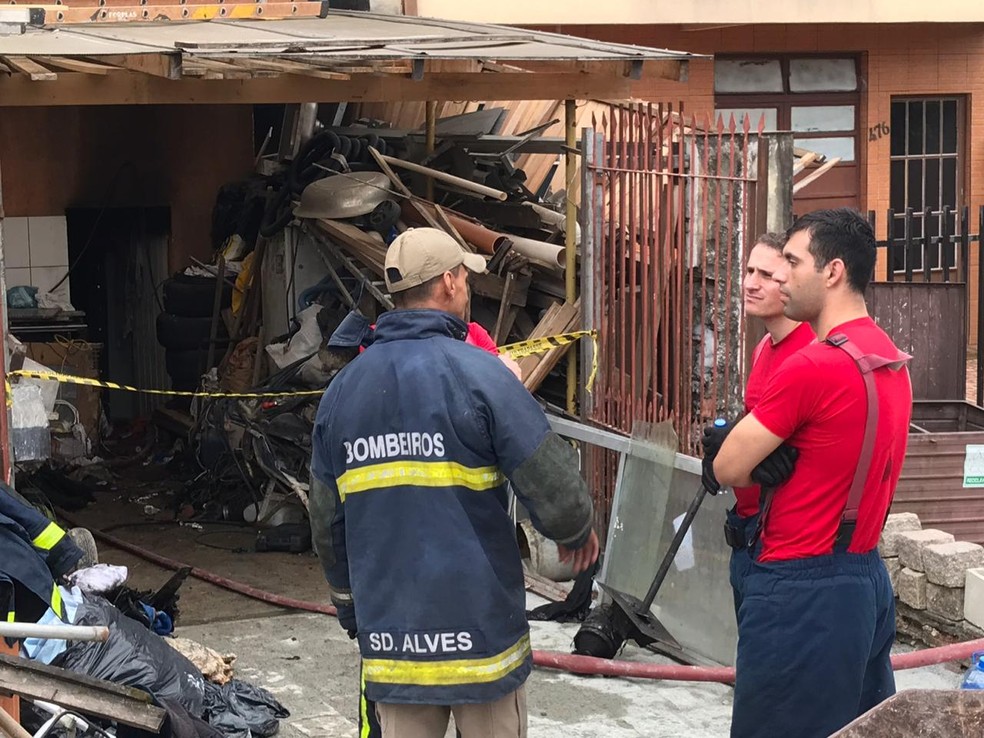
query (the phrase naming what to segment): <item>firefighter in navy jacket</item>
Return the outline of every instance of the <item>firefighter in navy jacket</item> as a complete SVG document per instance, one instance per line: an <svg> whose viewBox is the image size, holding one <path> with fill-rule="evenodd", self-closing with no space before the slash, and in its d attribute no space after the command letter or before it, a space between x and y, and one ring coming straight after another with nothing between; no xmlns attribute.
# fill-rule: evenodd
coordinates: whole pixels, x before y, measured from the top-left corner
<svg viewBox="0 0 984 738"><path fill-rule="evenodd" d="M467 271L483 271L483 257L463 252L449 236L434 229L414 229L395 240L386 258L386 281L398 308L379 317L372 346L334 379L321 402L314 428L310 509L314 540L342 626L358 637L367 697L378 703L384 736L395 735L406 715L395 709L401 705L430 706L453 713L464 738L487 731L456 706L498 703L520 693L532 667L521 560L507 506L507 478L542 533L559 544L562 557L573 559L575 569L587 568L597 558L598 542L592 527L592 504L573 449L552 432L540 407L513 374L495 356L466 344L468 301ZM525 735L525 702L523 697L516 729L494 735Z"/></svg>

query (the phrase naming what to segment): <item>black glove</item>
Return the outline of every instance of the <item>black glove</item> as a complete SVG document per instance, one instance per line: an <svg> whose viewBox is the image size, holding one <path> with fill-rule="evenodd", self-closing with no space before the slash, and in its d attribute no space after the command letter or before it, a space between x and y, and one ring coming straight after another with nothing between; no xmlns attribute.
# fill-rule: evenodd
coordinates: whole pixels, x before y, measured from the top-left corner
<svg viewBox="0 0 984 738"><path fill-rule="evenodd" d="M350 637L354 639L357 633L357 628L354 605L345 605L343 606L336 606L336 611L338 622Z"/></svg>
<svg viewBox="0 0 984 738"><path fill-rule="evenodd" d="M775 488L787 481L793 472L798 455L798 449L784 444L774 450L753 469L750 475L752 480L764 488Z"/></svg>
<svg viewBox="0 0 984 738"><path fill-rule="evenodd" d="M712 424L706 425L702 431L701 443L704 453L702 464L702 483L706 491L713 495L721 491L721 486L714 475L713 463L724 441L734 426L731 422L722 425Z"/></svg>
<svg viewBox="0 0 984 738"><path fill-rule="evenodd" d="M714 475L713 466L714 457L706 456L702 460L702 475L701 480L704 488L710 495L715 495L721 490L721 486Z"/></svg>
<svg viewBox="0 0 984 738"><path fill-rule="evenodd" d="M701 445L703 449L705 459L709 459L713 461L728 435L734 427L734 423L728 422L722 425L711 424L704 426L701 439Z"/></svg>

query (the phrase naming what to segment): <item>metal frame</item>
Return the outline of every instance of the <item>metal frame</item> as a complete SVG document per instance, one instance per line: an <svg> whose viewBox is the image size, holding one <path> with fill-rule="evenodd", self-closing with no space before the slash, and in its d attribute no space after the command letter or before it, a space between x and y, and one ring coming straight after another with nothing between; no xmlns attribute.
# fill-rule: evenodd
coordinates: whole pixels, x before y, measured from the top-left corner
<svg viewBox="0 0 984 738"><path fill-rule="evenodd" d="M894 191L891 168L895 162L903 162L902 203L890 203L895 217L886 223L887 239L893 239L895 222L901 222L913 238L922 239L911 233L912 225L918 219L922 224L924 238L927 217L935 217L942 221L945 217L944 211L948 209L955 214L965 204L966 130L966 96L962 95L892 96L891 105L906 103L905 117L906 125L901 134L908 140L910 102L923 102L923 151L926 145L926 117L925 102L939 102L940 152L932 154L890 154L889 193ZM938 163L940 198L942 202L943 176L943 163L947 159L955 162L954 202L946 207L931 208L926 205L926 163L932 161ZM956 151L950 154L942 151L943 102L952 101L956 103ZM922 209L915 211L908 222L906 212L909 207L909 162L918 161L923 163L921 190ZM909 264L909 250L902 251L902 265L898 268L891 262L888 269L898 273L926 272L926 250L925 245L919 251L919 266ZM929 266L929 272L940 272L945 268L942 247L937 250L936 266ZM940 234L949 229L949 223L940 222ZM891 137L897 132L892 125ZM952 255L955 262L957 255L955 250Z"/></svg>

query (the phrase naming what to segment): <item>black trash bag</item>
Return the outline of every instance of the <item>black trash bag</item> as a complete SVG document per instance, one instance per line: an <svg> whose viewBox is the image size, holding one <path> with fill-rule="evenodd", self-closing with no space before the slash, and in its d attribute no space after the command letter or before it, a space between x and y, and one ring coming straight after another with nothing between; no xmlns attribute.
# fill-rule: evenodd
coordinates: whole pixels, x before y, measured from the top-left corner
<svg viewBox="0 0 984 738"><path fill-rule="evenodd" d="M205 684L204 717L211 726L217 728L228 738L264 738L275 735L279 729L279 720L289 717L290 713L268 690L234 679L221 686L209 682Z"/></svg>
<svg viewBox="0 0 984 738"><path fill-rule="evenodd" d="M68 649L55 660L54 665L88 676L144 690L159 700L171 700L181 705L194 716L201 715L203 710L205 681L201 673L189 660L165 643L162 638L126 616L103 598L86 596L76 614L75 625L106 626L111 630L109 638L105 643L72 642Z"/></svg>

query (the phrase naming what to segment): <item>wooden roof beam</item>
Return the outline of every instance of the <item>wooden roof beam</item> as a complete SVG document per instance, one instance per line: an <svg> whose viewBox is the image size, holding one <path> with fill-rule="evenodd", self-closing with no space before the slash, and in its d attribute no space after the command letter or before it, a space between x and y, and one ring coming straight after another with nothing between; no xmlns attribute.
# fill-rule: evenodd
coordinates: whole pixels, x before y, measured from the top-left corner
<svg viewBox="0 0 984 738"><path fill-rule="evenodd" d="M30 58L25 56L2 56L0 60L11 69L29 77L33 81L53 81L58 79L57 74L39 64Z"/></svg>
<svg viewBox="0 0 984 738"><path fill-rule="evenodd" d="M315 100L326 102L377 101L414 101L467 99L477 101L492 100L627 99L645 94L650 88L646 82L623 77L579 73L567 74L507 75L483 73L469 74L429 74L419 81L395 75L357 75L348 80L330 80L298 75L286 75L271 79L262 78L231 80L226 84L190 78L171 80L148 74L123 73L100 76L79 74L63 75L42 85L21 74L0 77L0 98L5 106L115 105L128 104L198 104L205 100L215 104L292 103Z"/></svg>
<svg viewBox="0 0 984 738"><path fill-rule="evenodd" d="M138 54L87 56L81 58L86 61L105 64L123 69L148 75L173 80L181 79L182 75L181 66L181 56L177 53L140 53Z"/></svg>
<svg viewBox="0 0 984 738"><path fill-rule="evenodd" d="M35 61L42 61L47 67L54 68L65 71L87 74L106 75L112 72L117 72L124 71L119 68L101 64L97 64L68 57L58 56L50 56L48 57L30 57Z"/></svg>

